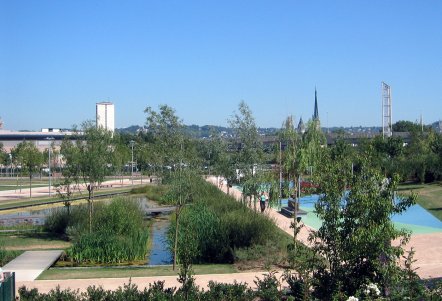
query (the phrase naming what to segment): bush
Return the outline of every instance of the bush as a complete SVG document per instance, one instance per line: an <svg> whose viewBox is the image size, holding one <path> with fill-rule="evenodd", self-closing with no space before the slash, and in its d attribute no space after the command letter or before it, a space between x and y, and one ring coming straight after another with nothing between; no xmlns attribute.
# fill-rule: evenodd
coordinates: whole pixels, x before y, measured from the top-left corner
<svg viewBox="0 0 442 301"><path fill-rule="evenodd" d="M256 245L268 245L279 246L281 232L270 219L245 207L231 197L226 195L215 187L198 177L193 180L191 190L193 203L185 207L180 218L178 248L178 257L181 261L184 256L192 256L193 263L230 263L234 261L234 250L240 248L249 248ZM173 222L169 230L169 243L172 249L174 245L175 223Z"/></svg>
<svg viewBox="0 0 442 301"><path fill-rule="evenodd" d="M144 228L143 221L144 213L140 207L138 202L125 198L115 198L108 204L99 203L94 205L92 224L92 233L89 233L88 207L85 205L73 206L70 211L60 209L52 211L45 224L46 230L55 234L68 236L73 241L73 245L66 252L69 259L74 262L79 263L89 262L92 263L118 263L136 260L144 260L147 252L148 229Z"/></svg>

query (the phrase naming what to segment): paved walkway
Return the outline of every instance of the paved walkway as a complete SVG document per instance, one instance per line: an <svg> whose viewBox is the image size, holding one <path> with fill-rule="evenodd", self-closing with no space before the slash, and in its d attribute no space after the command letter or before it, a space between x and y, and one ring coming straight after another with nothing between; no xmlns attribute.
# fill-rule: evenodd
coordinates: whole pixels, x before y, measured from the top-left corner
<svg viewBox="0 0 442 301"><path fill-rule="evenodd" d="M52 250L50 251L27 251L11 261L3 267L3 271L8 272L15 272L15 276L16 282L25 281L32 281L36 279L41 273L52 265L59 258L63 251L61 250Z"/></svg>
<svg viewBox="0 0 442 301"><path fill-rule="evenodd" d="M442 232L437 233L423 234L412 234L410 241L405 247L405 251L410 251L411 247L415 252L414 258L416 261L413 265L418 275L423 279L434 278L442 278ZM270 208L265 211L275 222L280 228L292 236L293 236L293 229L290 229L291 218L287 218L274 209ZM310 232L316 229L304 224L305 226L303 227L298 235L298 240L309 246L309 244L307 239ZM219 179L216 177L209 177L207 180L219 188L226 193L227 193L227 187L223 186L219 187ZM233 187L229 189L229 194L238 200L241 200L241 191Z"/></svg>
<svg viewBox="0 0 442 301"><path fill-rule="evenodd" d="M58 286L62 289L66 289L68 288L82 292L86 291L87 287L94 285L97 286L101 286L107 290L115 290L119 287L130 282L137 285L139 290L142 290L157 281L165 281L165 288L176 287L180 287L181 285L177 280L178 276L136 277L128 278L110 278L88 279L53 280L23 281L16 281L16 289L24 285L29 289L33 288L37 288L39 292L46 293ZM265 272L249 272L247 273L223 274L217 274L195 275L195 283L201 288L206 289L209 282L210 281L221 283L245 283L252 288L256 288L254 281L257 277L263 280ZM283 274L280 272L275 275L280 278Z"/></svg>

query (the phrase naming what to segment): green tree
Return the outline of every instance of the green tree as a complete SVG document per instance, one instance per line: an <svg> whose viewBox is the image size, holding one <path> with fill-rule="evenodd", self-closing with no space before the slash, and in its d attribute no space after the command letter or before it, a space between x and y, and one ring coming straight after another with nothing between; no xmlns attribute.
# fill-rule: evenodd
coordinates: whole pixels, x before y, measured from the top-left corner
<svg viewBox="0 0 442 301"><path fill-rule="evenodd" d="M437 161L437 155L434 153L432 151L429 138L425 133L417 132L412 132L411 137L411 141L408 145L405 151L405 155L406 159L405 163L408 168L408 171L412 178L417 179L420 183L429 182L433 181L435 177L432 171L432 168Z"/></svg>
<svg viewBox="0 0 442 301"><path fill-rule="evenodd" d="M8 165L8 159L9 159L8 155L4 149L3 143L0 142L0 164L5 165L5 166Z"/></svg>
<svg viewBox="0 0 442 301"><path fill-rule="evenodd" d="M399 177L387 178L378 170L372 167L367 157L361 157L358 166L358 170L352 174L348 167L348 163L345 157L337 150L323 152L318 170L314 178L319 187L320 197L315 207L318 216L323 222L318 231L311 234L309 239L313 244L313 251L324 258L324 263L317 266L313 272L316 277L315 292L316 297L322 300L330 300L342 294L349 296L354 295L359 288L366 284L373 283L381 286L386 293L391 287L391 283L399 273L399 267L395 264L403 252L402 248L408 239L409 235L406 231L395 228L391 220L391 215L401 213L414 203L415 197L403 198L395 198L395 192ZM400 246L392 246L391 241L401 238Z"/></svg>
<svg viewBox="0 0 442 301"><path fill-rule="evenodd" d="M87 188L88 192L89 224L89 231L92 232L92 217L94 193L97 188L103 182L111 167L114 149L112 145L112 133L102 128L98 128L90 122L83 123L81 133L76 133L79 137L74 144L65 140L61 150L65 160L65 167L63 173L68 179L64 184L69 192L71 181L82 181Z"/></svg>
<svg viewBox="0 0 442 301"><path fill-rule="evenodd" d="M147 107L144 112L147 114L146 121L146 125L153 147L152 151L156 153L157 157L156 160L162 169L167 166L170 169L175 169L182 158L180 157L181 153L181 149L184 143L183 126L182 122L175 113L174 109L166 105L160 105L158 112L153 110L151 107Z"/></svg>
<svg viewBox="0 0 442 301"><path fill-rule="evenodd" d="M248 194L254 197L255 205L256 208L256 200L259 193L258 184L259 186L257 174L260 172L261 165L263 162L263 150L262 141L258 133L258 129L255 122L252 112L248 106L244 101L241 101L238 108L238 112L228 121L234 133L233 145L231 147L232 150L236 150L234 157L235 164L229 168L238 169L239 175L244 175L244 181L247 182L247 186Z"/></svg>
<svg viewBox="0 0 442 301"><path fill-rule="evenodd" d="M117 134L115 134L113 138L113 148L114 146L112 165L115 170L120 176L122 181L123 176L123 172L125 167L127 163L131 161L131 156L130 141L133 139L124 139L127 137ZM139 153L138 151L134 153Z"/></svg>
<svg viewBox="0 0 442 301"><path fill-rule="evenodd" d="M284 123L282 128L279 134L279 139L281 143L281 148L285 145L284 151L278 149L278 154L280 150L282 152L278 156L281 162L280 162L283 173L283 177L287 183L293 181L294 187L298 187L298 181L299 177L305 169L306 164L302 161L301 152L302 142L302 138L296 131L294 127L291 115ZM287 196L293 193L287 191Z"/></svg>
<svg viewBox="0 0 442 301"><path fill-rule="evenodd" d="M73 142L70 139L66 138L62 141L60 148L60 153L64 159L64 162L62 172L63 177L60 182L56 185L56 190L58 195L64 200L64 204L67 208L69 214L70 212L71 198L74 192L74 186L78 187L80 180L80 174L81 169L80 160L80 155L79 150Z"/></svg>
<svg viewBox="0 0 442 301"><path fill-rule="evenodd" d="M317 121L309 121L306 127L306 131L302 138L302 144L299 156L299 169L311 174L317 167L320 161L320 154L321 150L326 144L326 140L325 136L321 130L317 125Z"/></svg>
<svg viewBox="0 0 442 301"><path fill-rule="evenodd" d="M392 127L393 132L411 132L422 131L422 127L421 125L410 121L400 120L393 124ZM424 126L424 131L428 131L431 127L432 126Z"/></svg>
<svg viewBox="0 0 442 301"><path fill-rule="evenodd" d="M176 208L175 213L175 228L173 252L174 253L173 260L173 269L175 270L178 258L178 252L189 256L182 256L183 260L182 264L183 264L185 269L188 269L192 262L191 261L192 257L184 250L180 251L178 250L179 232L180 220L181 214L185 206L193 201L194 195L194 183L198 182L195 181L196 173L190 169L183 169L182 167L176 172L174 172L171 180L170 187L171 187L166 196L166 198L170 203L174 204ZM192 245L190 241L188 246ZM185 245L183 248L187 248Z"/></svg>
<svg viewBox="0 0 442 301"><path fill-rule="evenodd" d="M442 134L439 134L434 132L430 132L428 137L430 145L430 148L433 154L434 158L434 163L432 167L435 175L439 180L442 179Z"/></svg>
<svg viewBox="0 0 442 301"><path fill-rule="evenodd" d="M13 151L17 160L22 167L22 171L23 169L29 177L30 193L30 197L32 197L32 178L34 173L40 170L41 165L43 161L43 157L42 154L33 143L25 141L17 145L17 146Z"/></svg>

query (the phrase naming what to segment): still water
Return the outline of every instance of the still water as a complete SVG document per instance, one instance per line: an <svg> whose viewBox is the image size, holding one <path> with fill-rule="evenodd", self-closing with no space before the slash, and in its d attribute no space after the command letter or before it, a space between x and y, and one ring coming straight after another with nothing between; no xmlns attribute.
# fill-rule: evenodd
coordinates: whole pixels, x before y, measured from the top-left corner
<svg viewBox="0 0 442 301"><path fill-rule="evenodd" d="M166 236L170 223L169 217L166 215L162 215L152 218L151 238L152 242L151 250L146 259L148 265L157 265L170 264L172 261L172 256L167 244ZM3 214L0 211L0 226L5 226L9 227L22 224L35 225L42 225L45 223L46 217L50 214L52 210L65 210L64 206L55 208L50 208L35 210L30 210L18 212ZM158 204L143 197L135 198L139 203L143 211L147 211L148 208L158 207Z"/></svg>

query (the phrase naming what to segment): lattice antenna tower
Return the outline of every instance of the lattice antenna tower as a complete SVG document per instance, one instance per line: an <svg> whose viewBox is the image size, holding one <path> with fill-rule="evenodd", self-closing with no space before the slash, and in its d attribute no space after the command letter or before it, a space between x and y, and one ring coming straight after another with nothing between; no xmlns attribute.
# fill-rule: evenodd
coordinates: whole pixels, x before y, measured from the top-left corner
<svg viewBox="0 0 442 301"><path fill-rule="evenodd" d="M382 130L383 138L392 136L392 108L391 93L391 89L389 85L388 85L384 82L382 82Z"/></svg>

